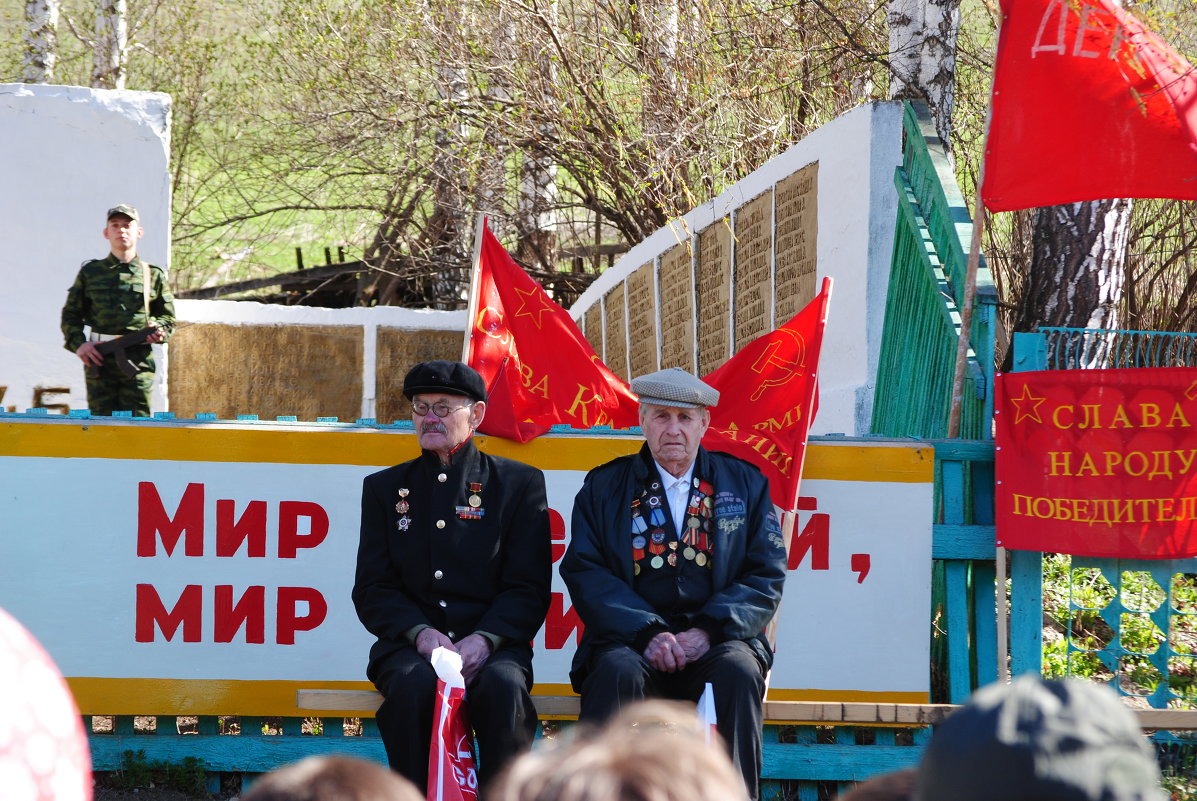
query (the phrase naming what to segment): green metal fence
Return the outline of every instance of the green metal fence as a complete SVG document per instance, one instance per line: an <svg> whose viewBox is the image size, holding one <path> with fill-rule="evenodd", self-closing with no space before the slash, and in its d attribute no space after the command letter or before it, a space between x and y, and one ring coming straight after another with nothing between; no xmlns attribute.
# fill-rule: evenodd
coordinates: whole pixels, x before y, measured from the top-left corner
<svg viewBox="0 0 1197 801"><path fill-rule="evenodd" d="M945 152L924 105L905 104L903 165L895 171L898 205L892 264L871 427L873 434L935 438L946 436L956 352L961 323L959 313L972 224ZM982 264L978 272L961 422L962 439L991 439L992 375L996 293L988 269Z"/></svg>

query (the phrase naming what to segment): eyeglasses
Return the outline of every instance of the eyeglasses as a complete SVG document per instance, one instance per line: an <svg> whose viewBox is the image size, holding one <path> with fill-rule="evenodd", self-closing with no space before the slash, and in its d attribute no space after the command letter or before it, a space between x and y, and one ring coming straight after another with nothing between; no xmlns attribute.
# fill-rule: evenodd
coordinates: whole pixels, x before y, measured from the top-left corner
<svg viewBox="0 0 1197 801"><path fill-rule="evenodd" d="M438 402L434 404L430 404L424 401L413 401L412 406L414 414L421 417L426 416L430 410L439 418L445 418L460 409L470 409L475 403L469 403L458 406L451 406L444 402Z"/></svg>

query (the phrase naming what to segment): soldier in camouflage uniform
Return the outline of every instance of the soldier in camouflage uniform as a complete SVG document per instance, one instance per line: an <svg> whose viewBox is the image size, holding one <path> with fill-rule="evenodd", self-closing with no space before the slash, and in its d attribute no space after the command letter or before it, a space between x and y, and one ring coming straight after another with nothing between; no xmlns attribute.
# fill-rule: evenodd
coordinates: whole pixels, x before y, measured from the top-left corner
<svg viewBox="0 0 1197 801"><path fill-rule="evenodd" d="M162 268L144 263L136 254L137 241L145 233L139 224L136 208L121 204L110 209L103 235L112 246L108 258L83 263L67 297L60 319L66 349L76 354L84 364L89 408L94 414L109 415L118 410L132 411L135 416L150 416L150 394L155 368L151 345L168 340L175 323L173 301ZM95 349L99 342L148 327L156 328L144 344L126 348L126 354L139 371L130 379L118 367L113 354L103 355ZM149 280L148 294L143 287L146 276ZM85 336L84 325L90 326L90 334Z"/></svg>

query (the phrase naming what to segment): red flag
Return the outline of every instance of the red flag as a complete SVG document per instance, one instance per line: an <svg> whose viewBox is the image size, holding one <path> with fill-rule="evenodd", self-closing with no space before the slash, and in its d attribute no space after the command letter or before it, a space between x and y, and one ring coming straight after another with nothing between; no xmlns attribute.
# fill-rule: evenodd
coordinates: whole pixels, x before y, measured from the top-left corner
<svg viewBox="0 0 1197 801"><path fill-rule="evenodd" d="M491 400L479 431L527 443L557 423L583 428L601 425L623 428L638 425L637 402L625 383L602 363L567 312L549 298L545 291L517 265L490 231L483 224L479 266L476 277L477 309L470 323L469 364L485 379Z"/></svg>
<svg viewBox="0 0 1197 801"><path fill-rule="evenodd" d="M817 371L831 288L831 278L825 278L820 293L802 310L781 327L751 342L722 366L702 379L720 392L720 403L711 410L711 424L702 442L706 447L727 452L756 464L769 480L773 503L784 510L792 510L795 505L809 427L817 406Z"/></svg>
<svg viewBox="0 0 1197 801"><path fill-rule="evenodd" d="M1046 371L1004 374L998 378L996 398L996 543L1008 548L1098 557L1167 559L1197 557L1197 455L1192 432L1197 419L1197 368L1132 368Z"/></svg>
<svg viewBox="0 0 1197 801"><path fill-rule="evenodd" d="M1197 199L1197 76L1188 62L1111 0L1002 0L1003 18L996 61L991 120L986 148L982 198L991 212L1109 198L1138 197Z"/></svg>

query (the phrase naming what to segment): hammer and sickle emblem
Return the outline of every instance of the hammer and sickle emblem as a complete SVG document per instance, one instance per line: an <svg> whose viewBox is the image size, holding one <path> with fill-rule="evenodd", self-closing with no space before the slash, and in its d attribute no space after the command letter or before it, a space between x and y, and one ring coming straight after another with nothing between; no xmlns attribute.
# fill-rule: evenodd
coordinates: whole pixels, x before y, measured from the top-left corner
<svg viewBox="0 0 1197 801"><path fill-rule="evenodd" d="M805 373L805 341L801 335L789 329L783 328L777 330L777 335L785 335L793 339L793 343L783 342L781 336L774 338L752 366L752 370L763 377L749 399L756 402L768 388L783 385ZM792 360L786 358L781 354L783 350L794 355Z"/></svg>
<svg viewBox="0 0 1197 801"><path fill-rule="evenodd" d="M478 314L475 327L488 337L498 339L501 345L507 346L510 342L510 334L506 326L503 312L490 306L485 306Z"/></svg>

